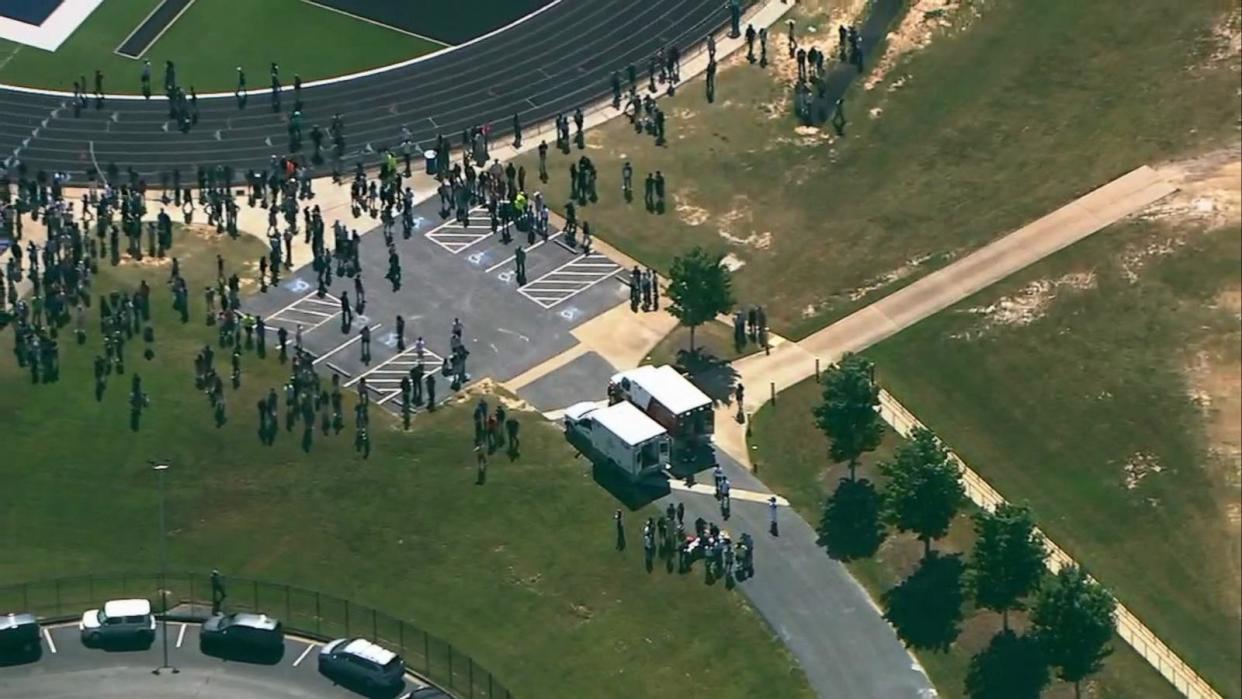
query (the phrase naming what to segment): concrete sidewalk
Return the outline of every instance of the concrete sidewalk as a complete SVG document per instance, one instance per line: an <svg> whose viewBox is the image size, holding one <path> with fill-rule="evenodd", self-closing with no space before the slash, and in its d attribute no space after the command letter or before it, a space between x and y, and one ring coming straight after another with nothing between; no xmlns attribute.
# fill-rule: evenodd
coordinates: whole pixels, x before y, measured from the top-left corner
<svg viewBox="0 0 1242 699"><path fill-rule="evenodd" d="M825 367L845 353L861 351L1046 257L1102 229L1172 193L1176 188L1151 168L1145 165L1029 224L813 334L797 343L781 343L769 355L755 354L733 363L747 389L745 407L751 413L770 400L772 383L778 392L813 375L817 357Z"/></svg>

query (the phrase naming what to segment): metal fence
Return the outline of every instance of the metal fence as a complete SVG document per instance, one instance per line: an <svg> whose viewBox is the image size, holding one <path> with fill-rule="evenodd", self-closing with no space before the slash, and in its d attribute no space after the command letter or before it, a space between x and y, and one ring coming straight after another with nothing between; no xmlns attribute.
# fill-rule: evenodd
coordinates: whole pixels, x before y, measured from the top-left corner
<svg viewBox="0 0 1242 699"><path fill-rule="evenodd" d="M227 612L261 612L280 619L288 633L321 641L344 637L364 637L402 655L408 669L460 699L513 699L509 690L472 658L449 643L408 622L355 602L297 586L229 576L225 580L227 596L223 606ZM204 618L210 610L211 591L209 574L170 572L165 575L150 573L78 576L0 586L0 611L30 612L47 622L70 620L112 598L147 598L158 612L162 612L163 590L167 592L168 608L174 614L191 618Z"/></svg>

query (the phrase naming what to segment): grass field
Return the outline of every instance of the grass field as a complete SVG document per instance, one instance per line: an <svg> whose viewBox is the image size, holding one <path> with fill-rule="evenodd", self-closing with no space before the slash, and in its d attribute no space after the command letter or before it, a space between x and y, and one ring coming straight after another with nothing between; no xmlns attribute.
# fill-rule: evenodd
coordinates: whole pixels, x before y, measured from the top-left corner
<svg viewBox="0 0 1242 699"><path fill-rule="evenodd" d="M852 310L1142 164L1235 137L1239 112L1236 71L1212 58L1222 49L1217 32L1235 3L1228 0L1109 2L996 0L961 4L947 15L955 27L897 63L872 92L854 86L846 99L846 138L836 141L817 131L796 131L787 107L790 64L781 50L767 71L734 59L721 68L716 105L706 104L702 80L693 81L667 102L669 146L659 149L622 119L590 133L587 152L599 169L601 201L579 212L600 236L645 263L666 271L673 256L696 244L732 253L746 264L735 277L740 301L763 304L775 330L799 338ZM640 198L629 206L618 196L621 165L630 158L640 179L657 168L664 173L672 196L664 216L645 214ZM806 43L836 45L825 9L848 3L808 0L791 11L799 26L820 28ZM552 182L543 189L555 204L568 194L566 157L551 155Z"/></svg>
<svg viewBox="0 0 1242 699"><path fill-rule="evenodd" d="M780 394L775 405L769 403L753 417L750 444L758 448L751 453L765 483L789 499L793 507L810 522L819 523L825 497L847 473L845 467L828 465L826 440L814 429L810 411L819 401L821 387L812 378ZM948 652L915 651L942 697L965 697L964 682L970 660L1000 628L1000 615L973 607L968 602L961 634ZM1177 697L1175 690L1118 637L1112 643L1116 653L1107 660L1103 672L1089 682L1083 696L1115 699ZM848 563L851 572L876 599L915 569L922 554L922 544L909 535L891 533L875 557ZM936 550L946 554L969 553L973 540L972 522L964 514L956 519L948 535L934 544ZM879 449L864 459L858 475L880 485L883 481L876 465L889 457L901 438L889 431ZM1055 682L1044 695L1050 699L1073 697L1073 686ZM1011 623L1018 629L1026 622L1023 614L1011 614ZM791 432L800 436L791 440Z"/></svg>
<svg viewBox="0 0 1242 699"><path fill-rule="evenodd" d="M129 376L114 377L101 403L91 397L90 357L98 350L93 336L86 347L64 346L60 383L33 386L10 352L12 329L0 333L0 420L5 428L5 458L0 463L4 507L0 509L0 583L95 571L154 570L158 564L156 480L145 460L168 458L169 567L286 581L374 606L437 634L490 670L519 697L773 696L809 699L812 694L790 656L738 593L703 587L700 577L645 573L637 544L620 554L613 549L613 499L597 485L555 428L532 414L522 414L522 456L513 462L496 455L484 486L476 486L468 404L420 416L409 434L377 410L372 417L374 453L365 461L352 450L352 431L316 440L310 454L302 453L295 433L281 433L274 448L259 445L254 403L287 375L271 353L267 362L245 354L241 390L226 389L230 420L221 430L212 425L207 398L192 389L192 356L213 334L200 324L200 295L192 294L194 324L181 327L167 306L167 267L126 265L118 270L104 269L95 292L145 276L155 289L156 359L146 363L130 345L127 370L140 372L152 400L139 433L129 432L126 414ZM225 242L180 233L176 253L192 289L204 288L220 250L232 267L261 253L256 241ZM633 543L647 511L626 515Z"/></svg>
<svg viewBox="0 0 1242 699"><path fill-rule="evenodd" d="M175 61L179 83L196 88L199 93L234 90L237 66L245 68L250 89L267 87L270 62L280 64L282 82L291 86L295 72L306 81L387 65L438 50L438 44L352 18L297 0L197 0L158 40L143 57L151 60L154 85L160 87L165 60ZM70 91L74 80L85 75L91 88L95 69L103 71L107 93L139 94L142 62L114 52L160 0L127 0L103 3L79 29L54 53L0 39L0 82Z"/></svg>
<svg viewBox="0 0 1242 699"><path fill-rule="evenodd" d="M1242 662L1239 564L1238 395L1238 358L1242 353L1237 295L1242 284L1242 244L1236 226L1197 233L1169 251L1160 224L1129 222L1114 227L914 327L868 351L878 365L881 381L1004 495L1029 499L1048 533L1110 587L1124 603L1227 696L1242 696L1237 669ZM1157 251L1146 258L1132 251Z"/></svg>

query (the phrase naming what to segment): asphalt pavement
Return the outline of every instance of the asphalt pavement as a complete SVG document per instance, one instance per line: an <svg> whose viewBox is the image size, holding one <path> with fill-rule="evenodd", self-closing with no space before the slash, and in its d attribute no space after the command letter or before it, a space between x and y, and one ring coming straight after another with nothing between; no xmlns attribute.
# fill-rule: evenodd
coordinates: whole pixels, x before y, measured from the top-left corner
<svg viewBox="0 0 1242 699"><path fill-rule="evenodd" d="M284 655L275 663L268 664L223 660L199 652L199 625L192 623L168 622L169 665L177 670L154 671L163 665L163 628L158 626L155 641L149 648L111 651L83 646L76 624L44 628L41 657L30 663L0 666L0 697L31 699L55 699L113 697L135 699L355 699L366 696L336 684L318 673L316 655L322 643L286 636ZM447 695L408 675L403 689L389 696L417 699L447 699Z"/></svg>

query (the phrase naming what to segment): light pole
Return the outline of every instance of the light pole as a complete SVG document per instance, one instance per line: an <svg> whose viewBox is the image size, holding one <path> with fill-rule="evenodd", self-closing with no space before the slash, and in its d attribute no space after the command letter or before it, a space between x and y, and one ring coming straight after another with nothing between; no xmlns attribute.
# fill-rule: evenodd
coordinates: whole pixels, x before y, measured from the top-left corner
<svg viewBox="0 0 1242 699"><path fill-rule="evenodd" d="M165 473L170 465L164 461L151 462L158 478L159 502L160 551L161 565L160 569L161 615L161 631L163 651L162 665L154 670L153 674L159 675L163 669L168 669L174 674L180 673L178 669L170 665L168 653L167 602L166 578L167 564L167 558L165 490Z"/></svg>

